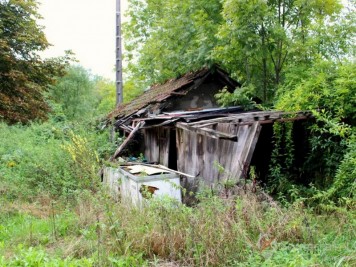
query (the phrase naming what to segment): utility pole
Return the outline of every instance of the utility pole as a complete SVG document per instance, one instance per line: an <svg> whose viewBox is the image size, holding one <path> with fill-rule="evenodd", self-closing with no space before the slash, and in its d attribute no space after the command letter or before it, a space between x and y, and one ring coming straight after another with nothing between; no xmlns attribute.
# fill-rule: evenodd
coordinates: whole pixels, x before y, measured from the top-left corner
<svg viewBox="0 0 356 267"><path fill-rule="evenodd" d="M121 26L121 7L120 0L116 0L116 104L117 106L123 102L123 90L122 71L122 47Z"/></svg>

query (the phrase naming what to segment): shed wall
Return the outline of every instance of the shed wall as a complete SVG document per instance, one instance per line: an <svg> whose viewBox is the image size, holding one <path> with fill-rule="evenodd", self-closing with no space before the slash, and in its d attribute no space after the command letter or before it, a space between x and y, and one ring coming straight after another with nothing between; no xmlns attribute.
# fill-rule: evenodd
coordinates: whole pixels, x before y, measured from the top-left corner
<svg viewBox="0 0 356 267"><path fill-rule="evenodd" d="M165 166L169 166L170 139L170 128L166 127L157 127L155 128L145 129L144 132L145 152L144 153L146 159L150 162L154 162L159 163Z"/></svg>
<svg viewBox="0 0 356 267"><path fill-rule="evenodd" d="M228 140L216 139L206 136L201 135L191 131L178 128L177 130L178 170L179 171L200 177L206 184L218 183L228 179L238 181L248 169L249 165L258 137L261 127L258 123L247 125L240 126L232 124L220 124L214 128L217 130L228 133L234 133L239 137L237 142ZM190 185L195 182L189 181Z"/></svg>

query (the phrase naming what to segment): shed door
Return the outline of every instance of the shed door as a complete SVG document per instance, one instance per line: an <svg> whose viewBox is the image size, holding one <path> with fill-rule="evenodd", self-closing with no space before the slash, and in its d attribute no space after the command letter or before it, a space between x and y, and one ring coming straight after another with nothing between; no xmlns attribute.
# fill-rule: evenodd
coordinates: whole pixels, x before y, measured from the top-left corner
<svg viewBox="0 0 356 267"><path fill-rule="evenodd" d="M145 156L148 161L151 162L159 163L165 166L169 166L169 158L171 143L171 128L157 127L159 128L146 129L144 130L145 150Z"/></svg>

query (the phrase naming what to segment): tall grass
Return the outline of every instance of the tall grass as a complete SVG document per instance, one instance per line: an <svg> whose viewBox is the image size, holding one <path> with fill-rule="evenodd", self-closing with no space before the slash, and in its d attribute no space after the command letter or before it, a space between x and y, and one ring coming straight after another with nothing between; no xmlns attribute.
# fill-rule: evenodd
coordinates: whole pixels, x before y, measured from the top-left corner
<svg viewBox="0 0 356 267"><path fill-rule="evenodd" d="M354 266L356 261L355 246L355 215L346 213L323 215L317 215L299 203L283 208L276 203L261 199L258 195L250 192L244 193L230 199L209 195L200 196L199 203L193 207L188 207L168 199L162 200L153 200L143 209L112 201L103 190L94 194L90 191L80 191L70 203L60 200L53 204L51 198L39 199L31 204L20 202L4 205L0 211L3 215L0 222L3 231L0 235L0 259L9 264L38 253L48 260L52 258L63 261L84 262L82 266L159 266L164 263L169 263L174 266L338 266Z"/></svg>
<svg viewBox="0 0 356 267"><path fill-rule="evenodd" d="M299 201L283 206L273 200L260 190L256 193L232 187L235 193L233 197L220 196L210 191L202 191L196 197L198 201L194 206L189 207L167 199L160 200L152 199L144 208L136 208L120 202L114 202L98 184L97 171L99 164L97 158L99 143L89 132L77 131L70 126L47 123L27 126L7 126L0 123L0 266L356 266L355 211L341 208L330 213L317 213Z"/></svg>
<svg viewBox="0 0 356 267"><path fill-rule="evenodd" d="M9 126L0 122L0 180L2 187L1 191L9 198L30 198L39 194L49 194L53 196L59 196L72 193L78 189L87 188L89 182L99 165L93 149L93 140L88 140L85 136L73 134L73 125L58 124L49 122L42 124L34 123L28 126L17 125ZM86 156L80 158L87 161L79 162L75 160L76 153L86 154ZM71 149L74 153L67 153Z"/></svg>

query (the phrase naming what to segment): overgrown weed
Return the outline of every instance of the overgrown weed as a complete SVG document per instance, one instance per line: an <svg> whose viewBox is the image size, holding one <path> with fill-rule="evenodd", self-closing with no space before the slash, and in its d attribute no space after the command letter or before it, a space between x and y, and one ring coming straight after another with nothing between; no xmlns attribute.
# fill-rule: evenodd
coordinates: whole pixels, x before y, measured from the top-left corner
<svg viewBox="0 0 356 267"><path fill-rule="evenodd" d="M333 266L340 261L346 266L352 266L355 258L355 215L351 214L318 215L305 208L301 202L286 207L262 198L256 193L248 192L229 198L222 198L216 195L204 194L199 196L199 203L192 208L167 200L152 199L149 204L142 208L135 207L119 202L114 202L103 190L94 194L86 190L77 193L76 198L69 203L64 200L57 200L53 206L47 202L48 208L55 207L55 235L53 231L53 219L50 213L37 214L36 209L40 209L42 200L34 201L30 209L27 202L14 204L10 209L2 207L2 217L0 221L2 232L0 236L2 262L12 264L20 258L26 259L31 254L44 256L47 260L52 258L65 262L69 259L87 264L77 266L131 266L154 265L156 261L172 262L181 266L279 266L308 266L312 265Z"/></svg>
<svg viewBox="0 0 356 267"><path fill-rule="evenodd" d="M80 131L71 133L71 129L64 126L53 128L50 123L41 125L34 124L28 127L0 125L2 145L0 149L0 266L73 266L160 266L171 263L175 266L326 266L353 266L355 262L355 234L356 218L354 208L340 206L330 209L310 208L305 205L303 198L298 197L298 191L294 192L294 202L277 202L259 189L254 191L249 186L241 187L229 185L222 194L204 190L195 196L198 201L194 206L188 207L168 199L159 200L154 198L142 208L134 207L122 202L116 202L107 195L98 182L96 170L99 165L95 153L98 143L92 142L91 136ZM63 150L63 145L72 148Z"/></svg>

